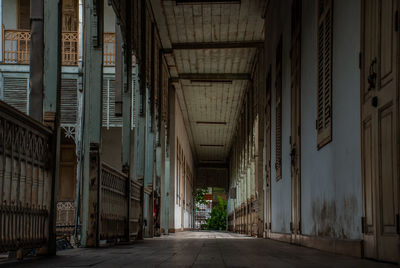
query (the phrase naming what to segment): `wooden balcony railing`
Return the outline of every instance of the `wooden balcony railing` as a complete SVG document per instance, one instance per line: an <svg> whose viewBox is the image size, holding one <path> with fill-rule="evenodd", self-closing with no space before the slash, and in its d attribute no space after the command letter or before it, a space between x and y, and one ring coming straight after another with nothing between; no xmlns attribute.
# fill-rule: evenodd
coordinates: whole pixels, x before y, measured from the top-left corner
<svg viewBox="0 0 400 268"><path fill-rule="evenodd" d="M115 33L104 33L104 45L103 52L104 56L103 61L104 66L115 66Z"/></svg>
<svg viewBox="0 0 400 268"><path fill-rule="evenodd" d="M20 30L3 30L3 59L4 63L11 64L29 64L29 60L30 54L29 52L30 48L30 38L31 36L30 31Z"/></svg>
<svg viewBox="0 0 400 268"><path fill-rule="evenodd" d="M28 65L30 60L30 41L31 35L29 30L7 30L3 28L3 64L11 64ZM61 45L62 53L62 66L76 66L78 63L79 48L78 39L78 32L63 32L62 35ZM115 66L115 33L104 33L104 66Z"/></svg>
<svg viewBox="0 0 400 268"><path fill-rule="evenodd" d="M74 66L78 64L78 33L76 32L62 32L61 46L62 52L62 65L70 66Z"/></svg>

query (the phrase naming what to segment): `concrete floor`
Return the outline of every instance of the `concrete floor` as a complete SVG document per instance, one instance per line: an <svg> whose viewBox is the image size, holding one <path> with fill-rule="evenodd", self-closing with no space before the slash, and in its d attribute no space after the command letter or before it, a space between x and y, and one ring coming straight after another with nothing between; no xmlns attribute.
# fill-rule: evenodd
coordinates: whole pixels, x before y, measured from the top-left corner
<svg viewBox="0 0 400 268"><path fill-rule="evenodd" d="M266 239L258 239L236 234L220 232L184 232L137 242L132 245L95 249L72 249L59 252L56 257L26 260L19 262L8 263L3 265L9 267L275 267L364 267L396 267L395 265L337 255Z"/></svg>

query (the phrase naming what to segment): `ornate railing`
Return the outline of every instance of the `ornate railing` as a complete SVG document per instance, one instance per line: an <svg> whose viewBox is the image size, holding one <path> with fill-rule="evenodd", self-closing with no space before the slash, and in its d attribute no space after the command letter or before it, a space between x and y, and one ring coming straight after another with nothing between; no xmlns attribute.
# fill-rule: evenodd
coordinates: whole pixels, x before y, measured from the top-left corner
<svg viewBox="0 0 400 268"><path fill-rule="evenodd" d="M3 62L6 64L19 64L23 65L29 64L30 58L30 43L31 35L29 30L7 30L3 28ZM79 46L78 33L71 31L69 32L62 32L61 46L62 54L62 65L67 66L75 66L78 64ZM115 66L115 33L104 33L104 66Z"/></svg>
<svg viewBox="0 0 400 268"><path fill-rule="evenodd" d="M104 55L103 62L104 66L115 66L115 33L104 33L104 49L103 53Z"/></svg>
<svg viewBox="0 0 400 268"><path fill-rule="evenodd" d="M143 183L135 181L130 181L130 189L128 187L129 185L129 179L127 175L103 163L102 166L101 182L100 205L100 221L99 234L100 240L115 241L128 239L128 218L129 220L129 240L134 240L140 235L142 218L143 196ZM129 197L128 189L130 190L130 198Z"/></svg>
<svg viewBox="0 0 400 268"><path fill-rule="evenodd" d="M73 66L78 64L78 33L76 32L62 32L61 48L62 52L62 65L66 65Z"/></svg>
<svg viewBox="0 0 400 268"><path fill-rule="evenodd" d="M3 102L0 101L0 215L0 252L4 252L24 248L37 248L46 244L49 236L49 218L51 199L52 176L51 169L51 131L47 128Z"/></svg>
<svg viewBox="0 0 400 268"><path fill-rule="evenodd" d="M4 63L11 64L29 64L30 50L30 39L31 35L29 30L3 30L3 59Z"/></svg>
<svg viewBox="0 0 400 268"><path fill-rule="evenodd" d="M71 201L58 201L57 204L56 230L57 235L62 237L67 236L67 237L73 235L74 231L75 223L75 203L72 199Z"/></svg>
<svg viewBox="0 0 400 268"><path fill-rule="evenodd" d="M30 43L31 35L29 30L7 30L3 29L3 62L6 64L29 64L30 58ZM78 36L77 32L63 32L61 41L62 57L62 65L77 65L78 61Z"/></svg>
<svg viewBox="0 0 400 268"><path fill-rule="evenodd" d="M104 163L102 164L101 187L100 221L100 240L113 240L126 237L128 204L127 195L127 185L128 179L126 175L116 170Z"/></svg>
<svg viewBox="0 0 400 268"><path fill-rule="evenodd" d="M144 190L143 183L141 182L135 181L131 181L131 196L130 200L131 204L130 211L131 211L130 216L130 235L129 233L130 240L133 240L141 236L140 231L141 233L141 228L143 213L142 208L143 210L143 200Z"/></svg>

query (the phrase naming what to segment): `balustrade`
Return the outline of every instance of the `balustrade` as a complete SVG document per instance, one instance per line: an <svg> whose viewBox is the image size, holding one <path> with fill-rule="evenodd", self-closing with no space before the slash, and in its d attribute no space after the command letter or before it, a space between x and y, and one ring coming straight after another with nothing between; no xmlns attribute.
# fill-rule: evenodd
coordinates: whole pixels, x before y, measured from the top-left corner
<svg viewBox="0 0 400 268"><path fill-rule="evenodd" d="M3 64L11 64L28 65L30 61L30 44L31 34L29 30L7 30L3 28ZM61 43L62 56L61 54L62 65L67 66L76 66L78 63L79 47L78 32L74 32L62 32ZM104 33L104 66L115 66L115 33Z"/></svg>
<svg viewBox="0 0 400 268"><path fill-rule="evenodd" d="M24 248L37 248L45 245L49 237L49 220L51 200L51 191L53 180L51 164L51 139L52 133L49 129L0 100L0 213L0 252L4 252Z"/></svg>

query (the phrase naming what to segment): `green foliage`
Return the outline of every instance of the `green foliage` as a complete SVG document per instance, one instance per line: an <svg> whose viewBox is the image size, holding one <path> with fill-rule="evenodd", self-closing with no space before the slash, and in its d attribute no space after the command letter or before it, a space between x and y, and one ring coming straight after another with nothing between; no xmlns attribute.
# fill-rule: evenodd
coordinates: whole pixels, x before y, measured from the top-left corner
<svg viewBox="0 0 400 268"><path fill-rule="evenodd" d="M226 230L226 217L227 205L227 201L224 201L219 195L218 198L218 204L212 208L212 210L211 215L210 213L211 218L207 220L207 229L210 230Z"/></svg>
<svg viewBox="0 0 400 268"><path fill-rule="evenodd" d="M201 188L197 188L195 194L195 207L197 211L199 209L198 205L204 204L202 205L207 205L207 200L206 202L205 196L207 192L207 189Z"/></svg>

